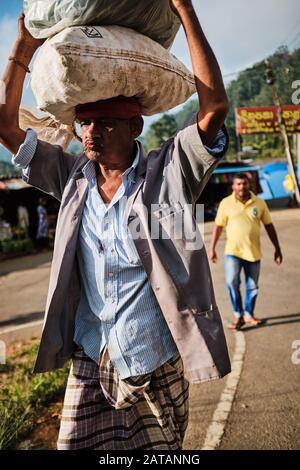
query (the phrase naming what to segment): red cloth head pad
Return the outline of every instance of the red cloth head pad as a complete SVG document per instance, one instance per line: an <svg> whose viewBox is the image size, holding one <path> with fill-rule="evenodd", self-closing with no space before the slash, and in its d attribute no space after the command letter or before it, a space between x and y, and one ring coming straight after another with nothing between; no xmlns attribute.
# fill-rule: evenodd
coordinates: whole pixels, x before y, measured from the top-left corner
<svg viewBox="0 0 300 470"><path fill-rule="evenodd" d="M76 106L76 119L129 119L138 116L142 116L141 110L141 106L137 98L133 97L126 97L121 96L113 98L106 100L102 100L92 103L80 104Z"/></svg>

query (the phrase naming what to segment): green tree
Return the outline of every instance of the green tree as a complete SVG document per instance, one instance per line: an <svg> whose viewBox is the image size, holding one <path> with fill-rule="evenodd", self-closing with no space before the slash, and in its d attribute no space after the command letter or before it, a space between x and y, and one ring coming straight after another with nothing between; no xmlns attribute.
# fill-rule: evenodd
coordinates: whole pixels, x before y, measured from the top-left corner
<svg viewBox="0 0 300 470"><path fill-rule="evenodd" d="M178 129L182 128L185 122L190 116L192 114L198 111L199 107L199 103L197 99L193 99L184 104L181 110L176 113L174 117L175 117L178 127Z"/></svg>
<svg viewBox="0 0 300 470"><path fill-rule="evenodd" d="M169 139L176 134L178 129L177 124L175 118L171 115L167 114L163 114L161 118L157 121L150 125L149 129L145 136L144 141L145 146L147 150L151 150L159 147L163 144Z"/></svg>

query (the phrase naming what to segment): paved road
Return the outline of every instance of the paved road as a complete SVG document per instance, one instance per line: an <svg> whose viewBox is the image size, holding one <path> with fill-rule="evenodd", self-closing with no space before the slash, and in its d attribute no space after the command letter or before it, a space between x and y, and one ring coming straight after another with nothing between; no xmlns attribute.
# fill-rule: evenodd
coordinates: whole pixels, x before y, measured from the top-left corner
<svg viewBox="0 0 300 470"><path fill-rule="evenodd" d="M202 449L205 443L214 446L221 435L220 449L300 449L300 365L292 363L292 345L295 340L300 340L300 299L299 292L300 280L299 257L300 210L273 211L273 219L279 233L284 256L284 264L278 268L273 261L273 250L263 230L262 242L264 255L260 285L260 292L257 304L257 316L264 317L267 321L263 327L252 329L245 329L241 336L226 330L231 358L235 359L233 376L222 380L191 387L190 412L190 423L185 441L185 449ZM47 288L51 253L43 254L2 262L0 268L0 339L2 329L13 328L24 321L28 322L41 319ZM212 269L218 303L225 323L231 321L231 311L224 285L222 252L224 245L224 238L219 243L219 262ZM211 223L205 225L205 242L209 243L212 227ZM241 359L245 341L246 346L244 360ZM15 337L10 333L10 338Z"/></svg>
<svg viewBox="0 0 300 470"><path fill-rule="evenodd" d="M39 254L3 261L0 264L0 332L2 327L43 318L43 312L45 305L45 299L47 292L52 252L44 252Z"/></svg>
<svg viewBox="0 0 300 470"><path fill-rule="evenodd" d="M300 218L300 209L273 212L272 216L280 238L285 262L278 268L273 261L273 249L263 229L262 234L263 257L260 284L260 291L257 303L257 316L267 319L267 323L263 327L244 330L246 349L242 372L233 404L221 443L220 449L300 449L300 366L292 363L292 343L296 340L300 340L300 252L299 248ZM212 383L192 387L191 419L185 446L192 449L197 444L202 449L208 422L212 417L221 393L220 384L226 385L224 379L216 385ZM212 269L217 299L225 322L231 320L231 311L224 285L224 278L222 256L219 256L220 260ZM235 332L228 331L227 335L232 356L235 346ZM206 224L206 244L209 242L213 224ZM222 254L224 243L223 237L217 253Z"/></svg>

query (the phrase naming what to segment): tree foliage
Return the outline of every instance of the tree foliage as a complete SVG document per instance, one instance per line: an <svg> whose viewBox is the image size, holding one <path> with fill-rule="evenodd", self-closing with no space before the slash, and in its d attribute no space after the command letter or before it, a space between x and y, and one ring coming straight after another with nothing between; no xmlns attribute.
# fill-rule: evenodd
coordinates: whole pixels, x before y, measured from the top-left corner
<svg viewBox="0 0 300 470"><path fill-rule="evenodd" d="M163 144L171 137L175 135L178 129L176 121L173 115L167 114L163 114L161 118L155 122L151 124L147 133L144 139L144 143L147 149L150 150L158 148Z"/></svg>
<svg viewBox="0 0 300 470"><path fill-rule="evenodd" d="M198 109L198 100L190 100L184 104L180 110L175 114L164 114L157 121L150 125L149 129L144 137L141 139L144 145L147 150L151 150L159 147L170 138L173 136L181 129L188 117Z"/></svg>

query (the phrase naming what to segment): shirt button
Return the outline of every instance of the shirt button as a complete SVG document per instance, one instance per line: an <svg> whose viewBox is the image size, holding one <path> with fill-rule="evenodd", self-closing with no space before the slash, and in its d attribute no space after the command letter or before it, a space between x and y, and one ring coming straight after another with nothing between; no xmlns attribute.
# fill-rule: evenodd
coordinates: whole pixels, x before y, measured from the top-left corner
<svg viewBox="0 0 300 470"><path fill-rule="evenodd" d="M114 273L110 272L109 275L109 277L113 277L114 275Z"/></svg>
<svg viewBox="0 0 300 470"><path fill-rule="evenodd" d="M114 248L112 246L110 249L110 252L114 252Z"/></svg>
<svg viewBox="0 0 300 470"><path fill-rule="evenodd" d="M115 298L110 298L110 302L113 303L115 303Z"/></svg>

